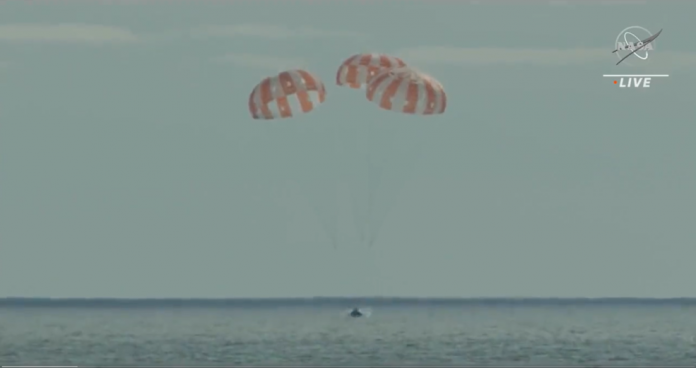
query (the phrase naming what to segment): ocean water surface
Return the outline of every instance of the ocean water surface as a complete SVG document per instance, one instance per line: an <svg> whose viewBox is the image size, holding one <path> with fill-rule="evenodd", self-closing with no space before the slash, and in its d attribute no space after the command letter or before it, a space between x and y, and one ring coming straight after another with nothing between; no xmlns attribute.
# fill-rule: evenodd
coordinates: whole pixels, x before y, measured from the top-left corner
<svg viewBox="0 0 696 368"><path fill-rule="evenodd" d="M0 361L5 365L372 365L566 365L594 366L599 365L694 365L696 361L696 300L653 301L647 300L473 300L463 301L327 300L205 301L32 300L6 299L0 302ZM372 308L370 318L348 318L348 310L355 305Z"/></svg>

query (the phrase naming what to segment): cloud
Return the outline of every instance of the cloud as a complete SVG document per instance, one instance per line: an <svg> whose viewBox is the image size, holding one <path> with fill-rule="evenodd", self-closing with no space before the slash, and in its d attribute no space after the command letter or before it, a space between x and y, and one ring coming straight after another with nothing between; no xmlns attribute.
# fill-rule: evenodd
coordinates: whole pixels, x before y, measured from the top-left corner
<svg viewBox="0 0 696 368"><path fill-rule="evenodd" d="M138 36L132 32L126 29L101 25L85 24L6 24L0 26L0 42L37 42L60 43L77 43L92 44L115 43L132 43L140 40Z"/></svg>
<svg viewBox="0 0 696 368"><path fill-rule="evenodd" d="M272 39L303 38L323 38L346 37L359 37L363 35L357 32L324 30L308 27L291 28L279 25L263 24L240 24L236 25L206 25L192 31L193 35L199 37L254 37Z"/></svg>
<svg viewBox="0 0 696 368"><path fill-rule="evenodd" d="M424 46L404 49L394 53L408 62L427 64L440 64L465 66L470 65L518 65L522 64L551 66L556 65L580 65L590 63L608 63L619 61L607 48L544 49L500 48L467 48L440 46ZM654 54L660 57L649 58L646 62L632 63L637 66L674 68L679 67L696 67L696 54L694 53L655 50Z"/></svg>
<svg viewBox="0 0 696 368"><path fill-rule="evenodd" d="M593 5L597 5L598 3L601 5L619 5L628 6L639 5L643 5L647 4L647 0L604 0L599 2L586 0L587 1L565 0L549 0L547 4L554 6L572 6Z"/></svg>
<svg viewBox="0 0 696 368"><path fill-rule="evenodd" d="M249 67L263 69L269 69L277 71L303 67L307 64L306 60L299 58L291 58L256 54L244 53L230 53L220 57L214 58L213 61L217 63L227 63L239 66Z"/></svg>
<svg viewBox="0 0 696 368"><path fill-rule="evenodd" d="M520 49L498 48L464 48L441 46L425 46L405 49L395 53L407 60L422 63L431 63L461 65L466 64L522 64L526 63L541 64L556 64L585 63L589 61L607 60L607 49Z"/></svg>
<svg viewBox="0 0 696 368"><path fill-rule="evenodd" d="M647 0L605 0L600 3L603 5L621 5L626 6L641 5L645 5L647 4Z"/></svg>

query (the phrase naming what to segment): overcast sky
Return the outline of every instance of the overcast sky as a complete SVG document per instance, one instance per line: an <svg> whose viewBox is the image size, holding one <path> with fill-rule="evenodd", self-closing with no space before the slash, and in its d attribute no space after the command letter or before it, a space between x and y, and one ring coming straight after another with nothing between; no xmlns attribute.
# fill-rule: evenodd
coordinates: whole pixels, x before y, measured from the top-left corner
<svg viewBox="0 0 696 368"><path fill-rule="evenodd" d="M615 296L657 297L696 296L696 107L693 87L696 80L695 5L694 1L658 1L625 5L561 1L511 4L462 1L175 1L49 2L3 1L0 5L0 296L107 297L258 297L375 295L475 297L496 296L582 297ZM443 116L415 117L379 110L358 91L335 87L335 71L351 54L374 51L394 55L437 78L447 89L449 105ZM322 77L328 89L328 99L316 112L275 125L251 120L247 106L248 93L263 77L300 66ZM646 62L633 58L618 67L612 51L617 33L631 25L664 31ZM649 89L619 89L602 73L670 73L670 78L654 79ZM368 152L384 173L381 187L373 191L375 212L368 221L352 214L367 202ZM379 228L372 248L359 240L360 222ZM335 223L336 248L329 237ZM379 126L370 133L357 127Z"/></svg>

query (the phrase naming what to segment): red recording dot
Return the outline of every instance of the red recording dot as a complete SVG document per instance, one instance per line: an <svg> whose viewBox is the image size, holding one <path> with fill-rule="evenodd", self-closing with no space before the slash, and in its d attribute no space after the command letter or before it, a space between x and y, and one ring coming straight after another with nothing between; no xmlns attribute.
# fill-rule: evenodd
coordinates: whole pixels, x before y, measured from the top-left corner
<svg viewBox="0 0 696 368"><path fill-rule="evenodd" d="M617 81L616 80L612 83L617 84Z"/></svg>

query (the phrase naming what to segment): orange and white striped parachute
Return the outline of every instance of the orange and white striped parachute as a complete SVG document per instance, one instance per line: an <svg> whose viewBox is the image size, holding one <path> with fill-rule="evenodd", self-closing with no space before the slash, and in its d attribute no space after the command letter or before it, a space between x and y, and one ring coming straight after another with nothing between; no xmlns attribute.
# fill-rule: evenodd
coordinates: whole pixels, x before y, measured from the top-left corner
<svg viewBox="0 0 696 368"><path fill-rule="evenodd" d="M296 69L284 71L274 76L265 78L254 88L249 97L249 110L253 119L267 119L288 118L312 111L319 105L325 101L326 91L323 82L316 76L305 70Z"/></svg>
<svg viewBox="0 0 696 368"><path fill-rule="evenodd" d="M345 60L338 69L336 77L336 81L337 85L344 86L357 89L367 85L372 78L383 71L406 66L405 62L399 58L385 54L373 53L355 54Z"/></svg>
<svg viewBox="0 0 696 368"><path fill-rule="evenodd" d="M409 67L403 67L385 71L371 79L367 87L366 96L368 100L387 110L411 114L425 115L442 114L446 108L447 96L441 83L432 77Z"/></svg>

